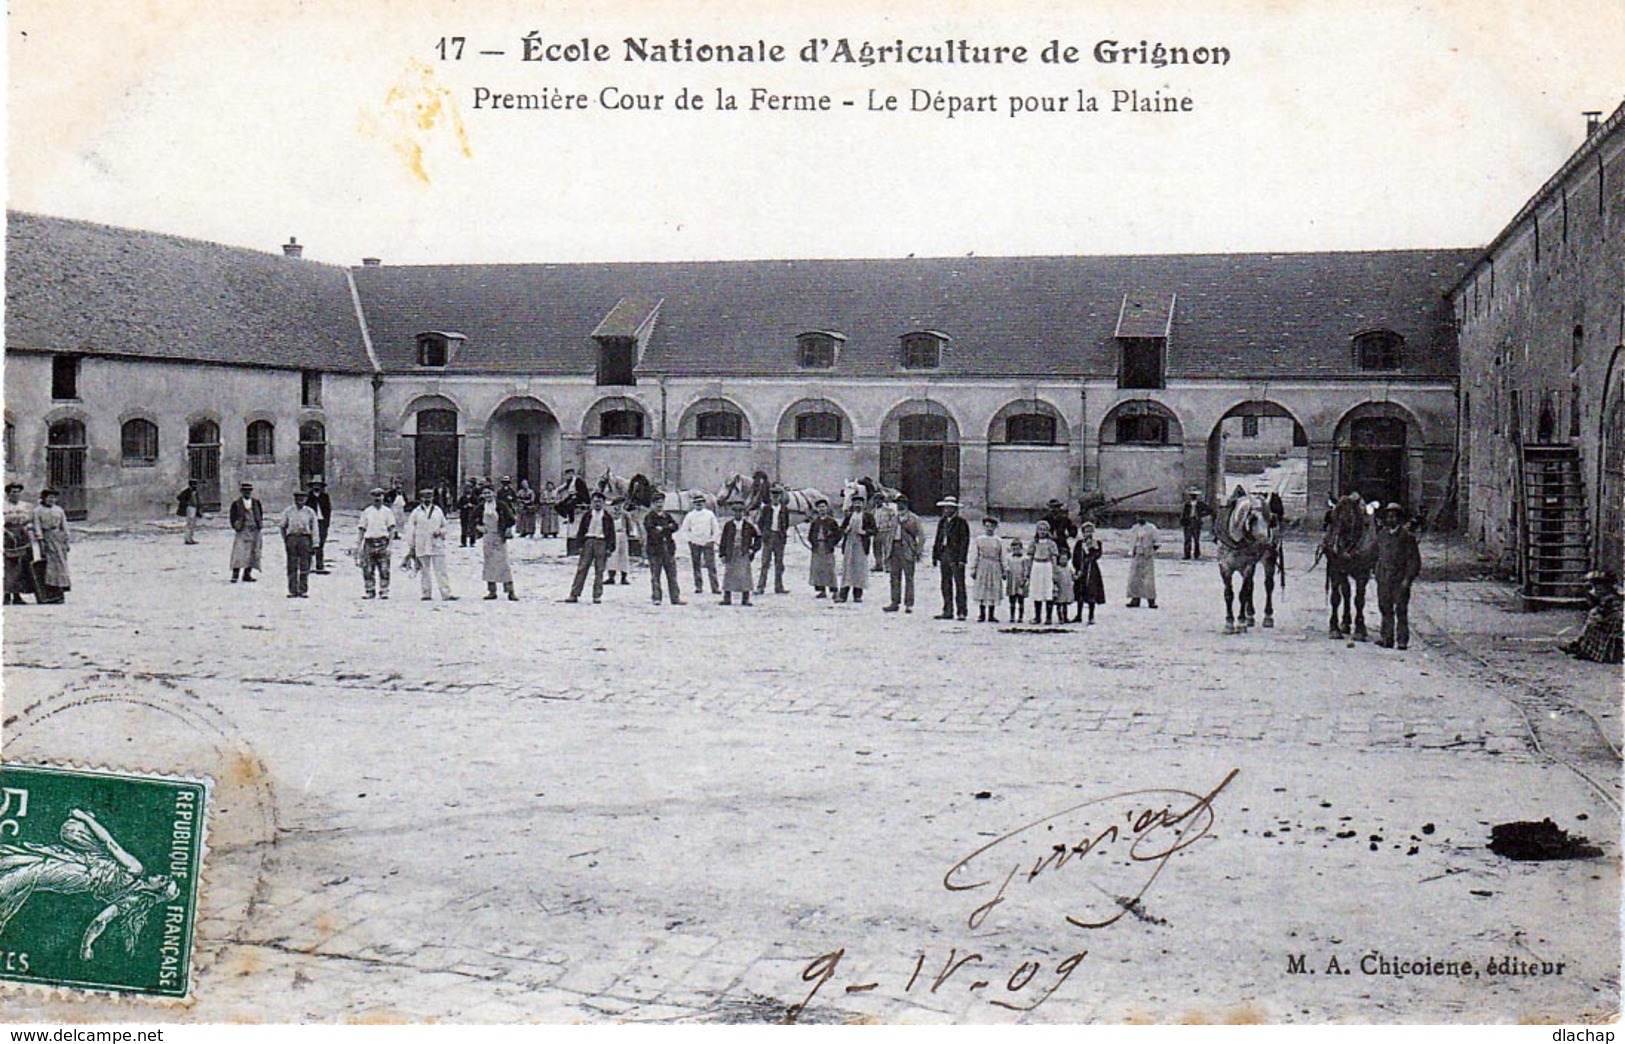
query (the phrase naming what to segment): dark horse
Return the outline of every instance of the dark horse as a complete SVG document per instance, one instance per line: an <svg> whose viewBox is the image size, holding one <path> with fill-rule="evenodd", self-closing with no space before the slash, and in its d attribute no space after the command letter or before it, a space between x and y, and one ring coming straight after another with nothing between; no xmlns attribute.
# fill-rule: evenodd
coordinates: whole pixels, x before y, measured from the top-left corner
<svg viewBox="0 0 1625 1044"><path fill-rule="evenodd" d="M1327 568L1326 582L1330 609L1329 638L1351 637L1359 642L1369 640L1363 613L1367 588L1377 557L1377 527L1359 493L1349 493L1339 498L1328 513L1328 522L1316 557L1325 556Z"/></svg>
<svg viewBox="0 0 1625 1044"><path fill-rule="evenodd" d="M1265 597L1263 627L1273 628L1273 592L1278 571L1284 593L1286 576L1279 529L1267 507L1255 498L1243 494L1234 499L1229 510L1215 518L1214 535L1218 545L1218 563L1223 580L1226 606L1226 634L1233 634L1250 628L1256 620L1254 601L1255 570L1261 561L1264 565ZM1233 575L1239 572L1242 577L1238 600L1233 584ZM1237 626L1237 608L1242 622Z"/></svg>

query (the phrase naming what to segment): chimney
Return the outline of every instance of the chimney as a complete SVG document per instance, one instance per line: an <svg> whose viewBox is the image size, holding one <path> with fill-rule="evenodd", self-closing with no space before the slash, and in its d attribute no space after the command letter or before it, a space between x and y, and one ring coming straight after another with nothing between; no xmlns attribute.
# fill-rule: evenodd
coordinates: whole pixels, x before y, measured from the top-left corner
<svg viewBox="0 0 1625 1044"><path fill-rule="evenodd" d="M381 259L376 257L363 257L362 262L363 266L371 268L381 267L382 263Z"/></svg>
<svg viewBox="0 0 1625 1044"><path fill-rule="evenodd" d="M1586 111L1582 113L1586 119L1586 137L1589 139L1599 128L1602 115L1602 111Z"/></svg>
<svg viewBox="0 0 1625 1044"><path fill-rule="evenodd" d="M302 257L303 246L297 243L296 237L290 236L288 243L282 245L282 249L285 256L292 258L298 258Z"/></svg>

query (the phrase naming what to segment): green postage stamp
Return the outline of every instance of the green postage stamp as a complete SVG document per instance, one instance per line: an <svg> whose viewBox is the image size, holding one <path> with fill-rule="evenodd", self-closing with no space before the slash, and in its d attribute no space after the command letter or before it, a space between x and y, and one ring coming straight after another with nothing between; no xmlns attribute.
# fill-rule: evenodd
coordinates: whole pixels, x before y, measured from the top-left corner
<svg viewBox="0 0 1625 1044"><path fill-rule="evenodd" d="M191 965L204 847L204 823L210 792L206 780L0 763L0 981L186 1000L192 988Z"/></svg>

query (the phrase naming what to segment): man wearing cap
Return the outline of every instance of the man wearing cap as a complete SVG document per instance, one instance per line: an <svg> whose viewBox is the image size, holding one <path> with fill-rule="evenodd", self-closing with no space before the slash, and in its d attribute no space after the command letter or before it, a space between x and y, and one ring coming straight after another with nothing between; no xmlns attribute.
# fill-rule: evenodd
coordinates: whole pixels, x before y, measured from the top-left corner
<svg viewBox="0 0 1625 1044"><path fill-rule="evenodd" d="M1069 554L1070 542L1077 532L1077 528L1071 519L1063 502L1058 499L1052 499L1047 502L1045 514L1040 519L1049 523L1051 539L1057 544L1058 560L1066 560Z"/></svg>
<svg viewBox="0 0 1625 1044"><path fill-rule="evenodd" d="M310 483L310 495L308 501L317 518L317 533L314 545L314 565L311 571L318 574L325 574L329 573L325 560L325 547L327 542L332 515L332 503L321 475L313 477Z"/></svg>
<svg viewBox="0 0 1625 1044"><path fill-rule="evenodd" d="M665 495L656 493L653 505L644 518L645 548L650 570L653 603L657 605L662 603L662 576L665 576L667 592L672 605L682 605L675 554L675 535L680 525L665 508L667 501Z"/></svg>
<svg viewBox="0 0 1625 1044"><path fill-rule="evenodd" d="M456 600L457 596L451 592L446 570L446 531L448 524L444 511L435 501L434 489L424 485L418 491L419 500L408 516L405 537L408 548L407 557L416 562L419 568L422 601L432 600L433 584L437 582L443 600Z"/></svg>
<svg viewBox="0 0 1625 1044"><path fill-rule="evenodd" d="M702 565L709 580L711 593L716 594L721 593L716 567L716 546L720 533L720 524L715 513L708 508L704 494L694 494L694 508L686 514L679 529L679 535L689 546L696 594L703 593L702 580Z"/></svg>
<svg viewBox="0 0 1625 1044"><path fill-rule="evenodd" d="M1412 585L1422 568L1417 540L1408 527L1405 509L1399 503L1390 503L1382 511L1377 539L1377 555L1375 574L1381 623L1380 648L1407 649L1409 640L1408 607Z"/></svg>
<svg viewBox="0 0 1625 1044"><path fill-rule="evenodd" d="M356 557L363 574L366 599L380 598L387 599L390 580L390 544L396 533L394 512L385 502L385 490L381 487L373 487L370 492L371 503L362 511L359 522Z"/></svg>
<svg viewBox="0 0 1625 1044"><path fill-rule="evenodd" d="M315 511L308 506L308 492L301 489L293 493L294 501L279 517L278 528L283 538L287 564L288 598L308 598L308 576L310 571L312 551L318 523Z"/></svg>
<svg viewBox="0 0 1625 1044"><path fill-rule="evenodd" d="M1186 500L1181 509L1181 526L1184 538L1183 560L1201 560L1200 540L1201 530L1204 520L1213 514L1211 507L1200 498L1200 489L1193 487L1187 490Z"/></svg>
<svg viewBox="0 0 1625 1044"><path fill-rule="evenodd" d="M240 496L232 501L229 516L230 524L235 533L230 557L231 581L257 582L252 572L261 568L262 531L264 516L262 504L253 494L253 483L244 482L240 486Z"/></svg>
<svg viewBox="0 0 1625 1044"><path fill-rule="evenodd" d="M574 539L578 549L578 563L570 594L565 601L572 603L578 602L590 570L593 577L593 603L600 603L604 585L604 576L609 554L614 549L617 539L614 521L606 506L606 499L602 491L590 494L589 509L583 512L575 529Z"/></svg>
<svg viewBox="0 0 1625 1044"><path fill-rule="evenodd" d="M756 588L757 595L765 593L770 563L773 569L775 594L789 593L783 583L784 553L790 522L790 510L787 503L786 492L782 485L774 484L771 488L769 502L760 509L756 522L756 527L760 534L763 556Z"/></svg>
<svg viewBox="0 0 1625 1044"><path fill-rule="evenodd" d="M910 510L907 496L899 494L894 500L897 516L886 560L890 581L890 602L882 611L895 613L900 607L911 614L915 598L915 568L923 550L923 531L919 517Z"/></svg>
<svg viewBox="0 0 1625 1044"><path fill-rule="evenodd" d="M958 514L959 504L956 497L948 496L936 504L943 514L937 526L932 555L932 564L940 569L943 610L936 619L947 620L957 619L966 620L968 613L968 596L966 586L966 566L970 543L970 533L968 522Z"/></svg>
<svg viewBox="0 0 1625 1044"><path fill-rule="evenodd" d="M731 605L733 592L740 592L742 605L749 606L752 587L751 561L761 542L760 534L755 524L746 517L746 501L741 497L736 497L730 501L731 518L722 527L719 547L724 563L723 605Z"/></svg>
<svg viewBox="0 0 1625 1044"><path fill-rule="evenodd" d="M195 478L190 478L187 485L177 496L177 516L185 518L185 544L194 546L197 542L195 537L198 519L201 509L201 500L199 490L199 481Z"/></svg>

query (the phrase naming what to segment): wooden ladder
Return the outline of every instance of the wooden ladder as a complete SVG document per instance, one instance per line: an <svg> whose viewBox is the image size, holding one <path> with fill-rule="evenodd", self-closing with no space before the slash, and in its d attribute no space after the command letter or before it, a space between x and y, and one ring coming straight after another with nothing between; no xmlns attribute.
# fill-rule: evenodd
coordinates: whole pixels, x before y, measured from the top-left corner
<svg viewBox="0 0 1625 1044"><path fill-rule="evenodd" d="M1524 444L1521 448L1521 468L1524 523L1522 530L1522 595L1527 606L1586 605L1584 578L1590 568L1590 542L1584 486L1578 448L1572 445Z"/></svg>

